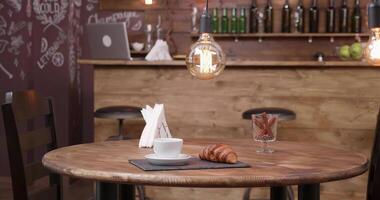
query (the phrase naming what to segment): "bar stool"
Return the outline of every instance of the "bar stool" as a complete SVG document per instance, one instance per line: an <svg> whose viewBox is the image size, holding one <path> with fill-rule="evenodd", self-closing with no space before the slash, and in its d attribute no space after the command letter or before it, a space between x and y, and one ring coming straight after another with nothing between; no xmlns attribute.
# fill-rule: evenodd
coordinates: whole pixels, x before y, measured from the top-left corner
<svg viewBox="0 0 380 200"><path fill-rule="evenodd" d="M248 120L252 120L252 114L259 114L264 113L278 115L279 122L280 121L291 121L296 119L296 114L294 111L287 109L275 107L261 107L263 108L258 108L250 109L242 113L242 118ZM287 187L286 188L287 198L290 200L294 200L294 193L290 186L289 186ZM247 188L244 193L243 200L248 200L250 199L250 195L252 188Z"/></svg>
<svg viewBox="0 0 380 200"><path fill-rule="evenodd" d="M123 124L124 120L138 119L142 119L142 115L140 111L141 111L142 108L138 107L128 106L110 106L106 107L100 108L95 111L95 117L97 118L114 119L118 120L118 127L119 131L118 135L112 136L107 139L108 140L123 140L128 139L128 136L124 136L123 133Z"/></svg>
<svg viewBox="0 0 380 200"><path fill-rule="evenodd" d="M130 106L107 106L109 107L104 107L100 108L95 111L95 117L97 118L110 119L116 119L118 122L118 135L112 136L107 139L107 141L122 140L131 139L126 136L123 135L123 131L125 131L125 128L123 128L123 124L124 120L130 120L143 119L141 112L142 108L138 107ZM139 194L139 198L140 200L144 200L149 199L145 194L145 190L144 186L140 185L136 185L137 193ZM113 187L120 188L120 185L114 184L103 183L103 187ZM101 187L99 183L97 187Z"/></svg>
<svg viewBox="0 0 380 200"><path fill-rule="evenodd" d="M291 121L296 119L296 114L294 111L282 108L270 107L264 107L262 108L256 108L248 110L244 112L243 111L242 117L243 119L250 120L252 119L252 114L259 114L264 113L278 115L278 116L279 121Z"/></svg>

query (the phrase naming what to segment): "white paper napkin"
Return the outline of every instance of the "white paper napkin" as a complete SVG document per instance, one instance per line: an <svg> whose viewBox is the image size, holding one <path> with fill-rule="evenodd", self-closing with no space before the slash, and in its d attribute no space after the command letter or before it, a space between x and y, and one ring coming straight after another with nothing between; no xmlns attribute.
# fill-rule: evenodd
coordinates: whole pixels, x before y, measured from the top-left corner
<svg viewBox="0 0 380 200"><path fill-rule="evenodd" d="M168 60L170 61L173 60L169 52L169 47L166 41L160 39L156 41L156 42L152 49L150 51L145 58L146 60L151 61Z"/></svg>
<svg viewBox="0 0 380 200"><path fill-rule="evenodd" d="M141 112L146 123L139 142L139 147L142 148L150 148L153 146L153 142L155 138L170 138L172 137L166 121L164 109L164 105L162 104L155 104L154 108L148 105L144 108L141 111Z"/></svg>

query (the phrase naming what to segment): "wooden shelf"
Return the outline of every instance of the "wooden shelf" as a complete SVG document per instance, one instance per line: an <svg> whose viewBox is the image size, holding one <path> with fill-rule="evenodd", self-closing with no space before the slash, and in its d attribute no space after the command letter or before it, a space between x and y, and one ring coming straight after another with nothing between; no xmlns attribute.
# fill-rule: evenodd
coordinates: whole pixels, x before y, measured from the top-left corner
<svg viewBox="0 0 380 200"><path fill-rule="evenodd" d="M136 51L132 50L131 53L131 55L142 56L144 56L148 54L150 52L148 51L144 51L146 50L140 51Z"/></svg>
<svg viewBox="0 0 380 200"><path fill-rule="evenodd" d="M329 61L325 62L309 61L263 61L241 60L228 60L227 63L227 67L239 67L250 68L248 67L257 68L342 68L340 69L349 68L380 68L379 66L370 65L365 62L355 61ZM99 66L147 66L168 67L172 66L185 67L185 61L181 60L165 61L154 61L154 62L142 60L137 60L133 61L127 60L105 60L85 59L81 59L77 61L80 64L85 64Z"/></svg>
<svg viewBox="0 0 380 200"><path fill-rule="evenodd" d="M305 38L314 37L325 38L350 37L354 37L352 38L359 37L369 37L369 33L250 33L234 34L226 33L228 34L216 33L218 34L213 34L212 33L213 37L220 38ZM191 37L199 37L199 33L191 33Z"/></svg>
<svg viewBox="0 0 380 200"><path fill-rule="evenodd" d="M156 61L136 60L125 60L105 59L79 59L78 62L79 64L100 65L104 66L111 65L116 65L123 66L121 65L130 66L185 66L185 61L181 60L165 61Z"/></svg>

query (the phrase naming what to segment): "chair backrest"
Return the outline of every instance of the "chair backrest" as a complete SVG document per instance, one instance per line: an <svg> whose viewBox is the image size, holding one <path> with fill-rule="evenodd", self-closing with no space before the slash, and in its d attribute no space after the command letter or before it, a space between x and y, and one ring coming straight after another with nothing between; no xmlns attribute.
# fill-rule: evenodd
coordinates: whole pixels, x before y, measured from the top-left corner
<svg viewBox="0 0 380 200"><path fill-rule="evenodd" d="M43 146L49 151L57 148L55 127L53 107L51 99L44 99L32 90L17 92L10 92L6 94L5 103L1 106L2 110L9 158L14 199L21 200L34 200L40 199L61 200L62 182L60 176L56 174L51 174L47 169L43 167L41 160L29 163L23 163L28 152ZM36 193L28 195L28 186L33 184L34 181L49 176L49 187L40 190ZM36 119L43 119L44 123L42 127L35 128L33 124ZM28 127L25 131L21 131L23 127Z"/></svg>
<svg viewBox="0 0 380 200"><path fill-rule="evenodd" d="M376 128L375 133L375 137L372 152L368 179L367 192L367 200L379 200L380 198L380 189L379 191L380 185L380 110L378 115Z"/></svg>

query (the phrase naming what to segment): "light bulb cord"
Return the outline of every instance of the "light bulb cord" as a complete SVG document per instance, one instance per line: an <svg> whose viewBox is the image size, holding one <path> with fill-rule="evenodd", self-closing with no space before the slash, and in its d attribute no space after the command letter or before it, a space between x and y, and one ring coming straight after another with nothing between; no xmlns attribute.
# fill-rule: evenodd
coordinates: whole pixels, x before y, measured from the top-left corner
<svg viewBox="0 0 380 200"><path fill-rule="evenodd" d="M200 22L200 33L211 33L211 16L209 15L208 8L208 0L206 0L206 4L205 9L201 17Z"/></svg>

